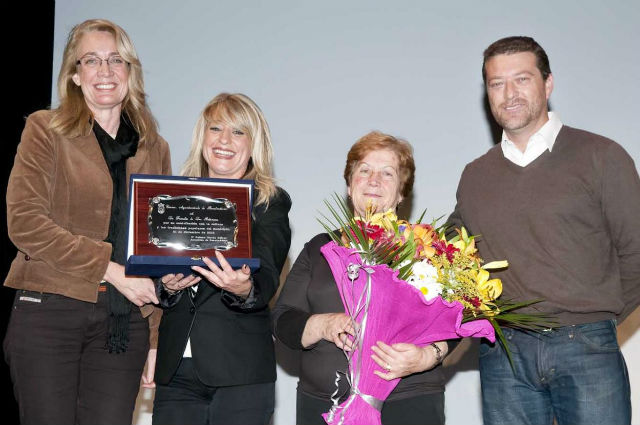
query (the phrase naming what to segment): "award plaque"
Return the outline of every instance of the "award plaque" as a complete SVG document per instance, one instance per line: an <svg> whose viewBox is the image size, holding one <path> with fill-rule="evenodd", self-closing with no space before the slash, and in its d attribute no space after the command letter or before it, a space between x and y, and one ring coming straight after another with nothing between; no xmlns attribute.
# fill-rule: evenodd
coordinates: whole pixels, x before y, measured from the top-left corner
<svg viewBox="0 0 640 425"><path fill-rule="evenodd" d="M238 222L236 212L236 204L225 198L218 198L212 199L204 196L183 195L179 196L159 195L149 199L148 227L149 231L149 242L158 247L170 247L182 250L204 250L208 249L227 250L237 247Z"/></svg>
<svg viewBox="0 0 640 425"><path fill-rule="evenodd" d="M206 266L202 260L205 255L217 263L215 252L220 250L232 267L238 268L246 263L253 271L259 267L259 260L251 258L251 218L253 187L253 181L166 176L132 175L130 181L129 224L128 228L126 274L131 275L160 276L171 273L191 274L191 265Z"/></svg>

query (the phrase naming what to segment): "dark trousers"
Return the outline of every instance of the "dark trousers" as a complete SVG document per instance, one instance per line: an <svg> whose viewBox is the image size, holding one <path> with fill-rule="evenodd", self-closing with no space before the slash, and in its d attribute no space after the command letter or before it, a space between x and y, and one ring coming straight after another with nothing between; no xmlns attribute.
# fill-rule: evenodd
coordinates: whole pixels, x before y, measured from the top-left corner
<svg viewBox="0 0 640 425"><path fill-rule="evenodd" d="M381 414L381 420L383 425L445 425L444 400L444 393L435 393L433 394L424 394L404 399L389 401L385 401ZM329 411L332 405L330 400L324 400L307 395L297 390L296 425L327 425L321 415Z"/></svg>
<svg viewBox="0 0 640 425"><path fill-rule="evenodd" d="M81 301L59 295L19 290L16 295L4 343L5 359L9 365L15 393L19 406L21 424L78 425L130 425L149 346L148 320L142 317L139 308L132 307L129 335L129 348L125 353L111 354L105 349L108 326L107 298L106 293L100 293L97 304Z"/></svg>
<svg viewBox="0 0 640 425"><path fill-rule="evenodd" d="M203 384L198 378L191 358L183 358L176 373L168 385L157 385L154 401L153 418L153 425L262 425L268 424L274 411L275 397L275 382L222 387L213 387Z"/></svg>

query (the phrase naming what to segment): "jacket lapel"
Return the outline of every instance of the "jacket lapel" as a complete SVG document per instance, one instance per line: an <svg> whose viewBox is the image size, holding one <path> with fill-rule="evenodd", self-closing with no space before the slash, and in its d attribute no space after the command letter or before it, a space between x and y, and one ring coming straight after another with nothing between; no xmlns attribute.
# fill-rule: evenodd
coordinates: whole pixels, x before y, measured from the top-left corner
<svg viewBox="0 0 640 425"><path fill-rule="evenodd" d="M207 300L216 293L220 291L219 289L205 279L205 280L198 285L198 290L194 299L194 304L198 307L202 305Z"/></svg>
<svg viewBox="0 0 640 425"><path fill-rule="evenodd" d="M86 136L82 136L72 139L74 144L79 151L84 154L88 162L95 164L98 169L110 179L110 174L101 149L93 132Z"/></svg>
<svg viewBox="0 0 640 425"><path fill-rule="evenodd" d="M140 143L135 155L127 159L126 164L126 189L127 197L129 197L130 185L130 178L131 174L141 173L140 171L143 167L146 161L149 154L147 149L145 149L148 143Z"/></svg>
<svg viewBox="0 0 640 425"><path fill-rule="evenodd" d="M148 143L146 140L144 143L140 143L135 156L128 158L126 164L127 178L132 174L139 173L144 166L148 158L148 149L146 149Z"/></svg>

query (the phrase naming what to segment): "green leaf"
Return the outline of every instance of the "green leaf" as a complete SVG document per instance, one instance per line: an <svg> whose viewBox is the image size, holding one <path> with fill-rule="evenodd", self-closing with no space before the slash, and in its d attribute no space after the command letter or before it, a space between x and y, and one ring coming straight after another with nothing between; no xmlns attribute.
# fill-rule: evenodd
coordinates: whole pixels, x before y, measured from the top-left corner
<svg viewBox="0 0 640 425"><path fill-rule="evenodd" d="M423 219L425 214L426 214L427 209L425 208L420 216L417 221L416 224L420 224L421 223Z"/></svg>
<svg viewBox="0 0 640 425"><path fill-rule="evenodd" d="M489 323L490 322L494 329L499 342L502 346L506 353L513 372L515 373L515 368L512 356L505 337L499 325L493 319L489 319Z"/></svg>

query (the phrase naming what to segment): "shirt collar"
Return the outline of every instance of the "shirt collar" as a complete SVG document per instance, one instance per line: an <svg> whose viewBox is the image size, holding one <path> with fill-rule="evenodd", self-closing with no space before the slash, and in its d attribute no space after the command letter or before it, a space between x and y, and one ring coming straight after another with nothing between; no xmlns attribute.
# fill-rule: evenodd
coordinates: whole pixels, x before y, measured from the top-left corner
<svg viewBox="0 0 640 425"><path fill-rule="evenodd" d="M557 136L563 125L556 112L548 112L548 121L535 133L529 138L528 144L537 139L542 141L547 147L550 152L551 152L555 143ZM515 144L510 140L508 138L503 129L501 143L503 150L508 146L509 147L515 148Z"/></svg>

